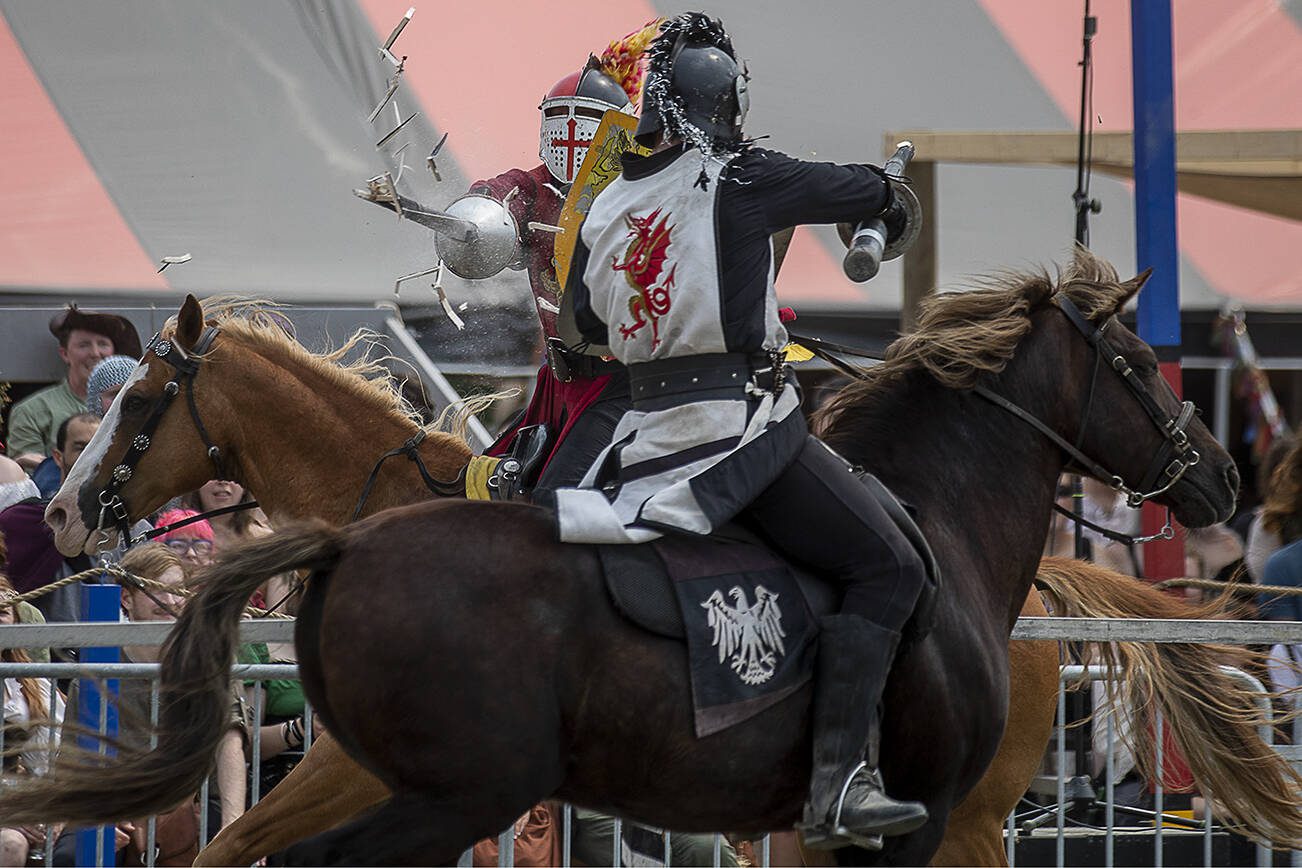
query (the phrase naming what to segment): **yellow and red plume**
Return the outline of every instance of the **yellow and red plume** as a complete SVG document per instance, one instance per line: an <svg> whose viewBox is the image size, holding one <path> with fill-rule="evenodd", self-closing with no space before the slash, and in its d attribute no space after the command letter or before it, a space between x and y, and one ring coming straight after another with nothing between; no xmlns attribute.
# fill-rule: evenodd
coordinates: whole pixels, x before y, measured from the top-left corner
<svg viewBox="0 0 1302 868"><path fill-rule="evenodd" d="M599 68L619 83L635 106L639 101L644 70L643 56L646 50L658 34L659 30L665 19L659 18L647 23L644 27L610 43L598 59Z"/></svg>

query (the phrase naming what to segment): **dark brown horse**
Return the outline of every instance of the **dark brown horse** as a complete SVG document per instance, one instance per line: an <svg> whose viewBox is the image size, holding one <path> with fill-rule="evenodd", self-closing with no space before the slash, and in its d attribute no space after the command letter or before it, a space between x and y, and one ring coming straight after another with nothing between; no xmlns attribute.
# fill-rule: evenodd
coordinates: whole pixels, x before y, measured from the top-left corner
<svg viewBox="0 0 1302 868"><path fill-rule="evenodd" d="M301 862L451 861L469 842L497 831L541 797L553 795L658 825L685 830L790 828L804 799L809 764L808 689L743 724L701 740L693 737L684 648L636 629L609 604L592 551L555 543L549 515L533 507L445 501L388 511L342 531L316 525L284 532L235 553L209 572L206 590L188 607L165 658L162 727L158 749L94 774L103 815L139 815L184 798L202 778L220 722L235 621L249 591L270 573L303 566L317 571L300 614L298 644L305 686L341 743L392 788L395 796L375 814L291 850ZM1151 351L1112 318L1143 281L1118 282L1108 266L1083 254L1058 284L1043 275L1021 276L1000 287L934 300L915 334L892 348L892 360L837 397L824 418L824 435L847 457L870 468L918 510L947 579L931 633L900 658L888 689L883 771L896 796L926 801L933 820L913 835L889 840L878 861L921 865L936 848L951 810L981 776L999 741L1007 708L1007 638L1034 574L1064 453L1052 439L971 389L979 383L1018 406L1134 487L1183 425L1191 450L1175 483L1156 497L1190 527L1227 518L1238 482L1233 463L1198 421L1180 415L1179 402L1161 380ZM1109 357L1095 378L1098 355L1054 301L1070 300L1129 362L1137 392L1111 372ZM16 796L0 802L6 815L33 811ZM175 340L184 349L201 338L182 323ZM1142 394L1173 424L1149 418Z"/></svg>

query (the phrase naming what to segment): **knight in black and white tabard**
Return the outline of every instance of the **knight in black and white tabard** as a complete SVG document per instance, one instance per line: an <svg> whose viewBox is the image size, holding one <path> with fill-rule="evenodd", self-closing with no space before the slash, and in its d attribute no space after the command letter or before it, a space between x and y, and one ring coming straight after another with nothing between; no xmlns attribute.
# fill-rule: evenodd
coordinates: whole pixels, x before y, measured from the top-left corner
<svg viewBox="0 0 1302 868"><path fill-rule="evenodd" d="M814 766L811 793L801 825L807 844L831 849L853 843L872 846L876 835L904 835L927 821L923 804L890 799L876 770L879 735L878 703L903 630L926 582L924 563L846 462L807 432L794 379L779 359L788 338L779 318L773 280L772 233L800 224L850 222L882 216L894 238L908 221L879 168L806 162L750 145L741 134L748 103L747 78L719 21L691 12L667 22L652 47L637 138L654 152L645 158L625 154L623 173L598 196L582 226L566 290L581 338L629 366L632 404L578 489L559 489L554 501L561 538L571 543L635 543L669 532L708 534L743 513L780 552L844 586L843 610L822 622L814 717Z"/></svg>

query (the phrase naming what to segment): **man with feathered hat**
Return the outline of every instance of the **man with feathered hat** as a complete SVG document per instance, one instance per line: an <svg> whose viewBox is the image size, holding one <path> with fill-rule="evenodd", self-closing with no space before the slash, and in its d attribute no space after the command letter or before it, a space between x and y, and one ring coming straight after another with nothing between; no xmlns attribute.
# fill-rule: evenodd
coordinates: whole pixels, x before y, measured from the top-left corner
<svg viewBox="0 0 1302 868"><path fill-rule="evenodd" d="M559 489L553 498L562 540L585 543L636 543L670 532L706 535L743 513L780 552L837 582L844 591L841 613L822 619L813 717L814 739L812 789L800 827L811 847L879 846L876 836L906 834L927 822L925 805L888 797L876 765L881 729L877 708L900 638L927 580L922 559L846 462L807 432L794 377L780 360L787 338L775 301L772 235L800 224L885 221L891 241L907 230L907 213L878 167L806 162L754 146L741 132L749 105L748 78L720 21L688 12L666 22L651 48L637 140L653 150L649 156L623 155L623 172L597 196L580 229L564 296L578 332L593 348L606 348L629 369L632 409L623 416L578 488Z"/></svg>

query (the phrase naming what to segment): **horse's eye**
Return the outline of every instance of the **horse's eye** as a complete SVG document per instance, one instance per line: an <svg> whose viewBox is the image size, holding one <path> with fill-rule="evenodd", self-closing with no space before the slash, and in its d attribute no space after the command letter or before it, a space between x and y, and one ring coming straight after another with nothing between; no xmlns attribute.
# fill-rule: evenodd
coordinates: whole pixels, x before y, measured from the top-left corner
<svg viewBox="0 0 1302 868"><path fill-rule="evenodd" d="M142 411L146 406L147 402L141 397L137 395L128 395L123 402L123 409L129 413L134 413Z"/></svg>

